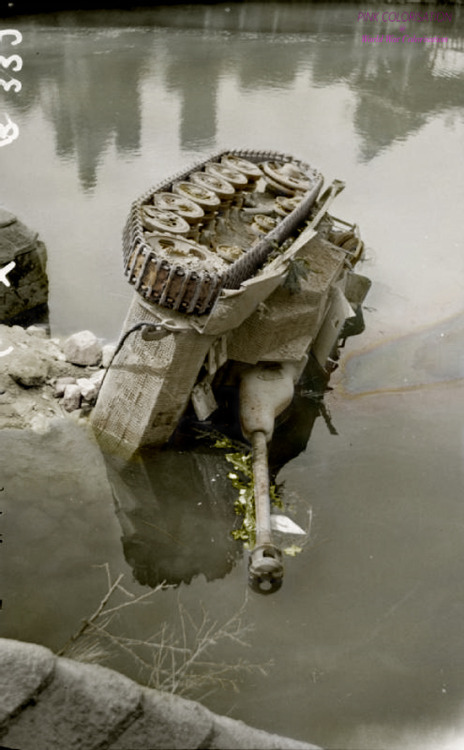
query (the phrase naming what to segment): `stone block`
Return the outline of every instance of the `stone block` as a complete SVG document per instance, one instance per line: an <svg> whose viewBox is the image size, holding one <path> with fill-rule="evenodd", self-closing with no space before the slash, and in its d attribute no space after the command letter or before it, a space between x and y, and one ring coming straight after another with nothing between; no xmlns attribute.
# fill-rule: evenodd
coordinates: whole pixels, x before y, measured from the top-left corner
<svg viewBox="0 0 464 750"><path fill-rule="evenodd" d="M222 716L214 716L213 730L210 739L209 747L215 750L321 750L315 745L270 733L250 727L241 721Z"/></svg>
<svg viewBox="0 0 464 750"><path fill-rule="evenodd" d="M102 352L102 348L100 342L92 332L85 330L71 335L64 343L63 350L66 357L67 361L73 364L85 366L90 366L97 365L101 362Z"/></svg>
<svg viewBox="0 0 464 750"><path fill-rule="evenodd" d="M202 747L205 739L210 733L212 726L212 714L198 703L146 688L143 690L144 700L144 708L143 715L126 730L111 747L111 750L144 750L155 748L159 750L187 750Z"/></svg>
<svg viewBox="0 0 464 750"><path fill-rule="evenodd" d="M15 716L23 706L35 698L50 680L54 670L56 657L47 649L41 646L12 640L0 639L0 660L2 667L0 671L0 693L1 697L0 708L0 736L2 735L10 716Z"/></svg>
<svg viewBox="0 0 464 750"><path fill-rule="evenodd" d="M20 321L22 316L35 310L37 314L45 310L48 300L48 280L46 272L46 247L37 239L37 235L13 217L14 221L2 224L0 219L0 267L13 260L14 265L8 274L9 287L2 287L2 293L0 297L0 320L11 323Z"/></svg>
<svg viewBox="0 0 464 750"><path fill-rule="evenodd" d="M42 646L0 638L0 729L1 747L25 750L185 750L200 748L212 748L219 750L319 750L315 745L283 737L250 727L240 721L216 715L196 702L140 686L117 672L100 666L82 663L56 656Z"/></svg>
<svg viewBox="0 0 464 750"><path fill-rule="evenodd" d="M141 709L141 688L129 679L113 671L102 667L75 662L67 659L59 659L56 663L54 678L35 705L22 712L1 740L4 745L23 750L91 750L101 747L108 747L138 715Z"/></svg>

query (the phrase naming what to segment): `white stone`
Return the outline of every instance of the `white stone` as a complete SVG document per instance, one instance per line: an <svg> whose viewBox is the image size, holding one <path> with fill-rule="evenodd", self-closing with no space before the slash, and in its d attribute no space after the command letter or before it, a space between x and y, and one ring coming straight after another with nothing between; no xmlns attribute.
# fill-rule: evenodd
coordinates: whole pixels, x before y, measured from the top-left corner
<svg viewBox="0 0 464 750"><path fill-rule="evenodd" d="M72 335L64 342L63 348L67 361L74 364L87 366L92 365L96 365L100 363L102 355L102 348L100 343L96 336L91 331L85 330Z"/></svg>
<svg viewBox="0 0 464 750"><path fill-rule="evenodd" d="M81 395L80 387L76 384L69 384L65 386L63 399L61 403L63 407L66 411L70 412L74 411L80 407Z"/></svg>
<svg viewBox="0 0 464 750"><path fill-rule="evenodd" d="M83 399L87 401L91 401L95 399L98 393L98 385L90 378L78 378L76 382L80 390Z"/></svg>
<svg viewBox="0 0 464 750"><path fill-rule="evenodd" d="M89 378L93 382L99 386L100 386L104 378L105 374L105 370L103 369L99 369L90 375Z"/></svg>
<svg viewBox="0 0 464 750"><path fill-rule="evenodd" d="M58 398L63 396L67 385L76 383L76 379L72 377L68 376L69 377L64 377L58 378L55 384L54 389L54 395Z"/></svg>

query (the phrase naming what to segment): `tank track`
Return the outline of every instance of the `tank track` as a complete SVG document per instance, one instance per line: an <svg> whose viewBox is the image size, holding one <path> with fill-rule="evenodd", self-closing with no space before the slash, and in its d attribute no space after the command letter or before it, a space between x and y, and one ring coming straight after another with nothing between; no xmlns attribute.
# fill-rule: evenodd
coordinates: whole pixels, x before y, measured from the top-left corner
<svg viewBox="0 0 464 750"><path fill-rule="evenodd" d="M234 289L257 272L274 248L292 235L300 224L307 219L323 183L322 175L307 164L287 154L271 151L227 149L216 153L152 187L133 203L123 233L124 270L130 284L147 300L163 307L189 314L201 315L210 312L222 289ZM166 211L155 212L153 202L159 193L185 196L189 200L195 202L189 191L205 199L203 205L208 221L214 214L214 206L208 211L208 188L193 181L185 186L192 174L212 164L216 166L228 155L236 160L243 159L257 166L264 162L267 166L266 172L259 170L268 185L284 196L294 196L296 189L302 197L295 207L269 232L255 241L238 259L226 262L208 248L195 242L195 227L192 226L191 236L185 236L184 221ZM232 201L220 189L221 178L216 174L206 175L202 173L203 183L219 186L216 195L220 193L222 204ZM249 190L256 178L249 175L247 188L234 187L234 197ZM294 172L288 177L279 173L280 166L290 164ZM183 237L169 231L170 224L173 228L182 226ZM164 226L168 230L152 231ZM219 203L217 197L209 203Z"/></svg>

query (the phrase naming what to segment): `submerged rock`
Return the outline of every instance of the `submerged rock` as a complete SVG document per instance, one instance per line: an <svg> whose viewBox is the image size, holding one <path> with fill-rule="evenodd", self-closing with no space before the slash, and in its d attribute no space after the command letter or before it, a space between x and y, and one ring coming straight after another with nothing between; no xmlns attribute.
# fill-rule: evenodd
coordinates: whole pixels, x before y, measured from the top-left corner
<svg viewBox="0 0 464 750"><path fill-rule="evenodd" d="M55 397L60 398L64 396L66 386L70 384L75 384L77 379L69 376L67 377L62 377L57 379L54 386L54 393Z"/></svg>

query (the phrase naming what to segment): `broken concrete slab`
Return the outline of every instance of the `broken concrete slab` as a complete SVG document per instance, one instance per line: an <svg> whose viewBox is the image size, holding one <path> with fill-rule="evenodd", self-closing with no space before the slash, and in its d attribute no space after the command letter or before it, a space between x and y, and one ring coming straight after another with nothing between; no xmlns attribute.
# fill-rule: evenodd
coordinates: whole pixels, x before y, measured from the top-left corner
<svg viewBox="0 0 464 750"><path fill-rule="evenodd" d="M204 747L213 750L318 750L317 746L252 728L242 722L215 714L196 702L141 686L117 672L97 665L81 663L57 656L43 646L0 638L0 659L4 668L0 676L0 738L3 746L25 750L94 750L101 747L110 750L182 750Z"/></svg>
<svg viewBox="0 0 464 750"><path fill-rule="evenodd" d="M37 697L39 693L51 680L55 666L56 658L50 650L41 646L12 640L0 640L0 648L2 668L0 672L0 730L0 737L5 726L25 706Z"/></svg>
<svg viewBox="0 0 464 750"><path fill-rule="evenodd" d="M108 747L112 737L117 737L130 722L134 720L141 710L141 691L138 685L122 675L102 667L80 663L57 657L53 679L32 706L26 707L8 729L4 739L8 746L36 750L49 750L53 748L71 750L93 750L104 743Z"/></svg>

